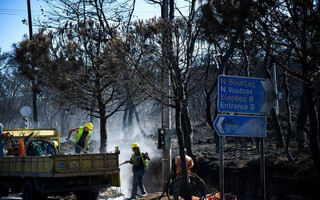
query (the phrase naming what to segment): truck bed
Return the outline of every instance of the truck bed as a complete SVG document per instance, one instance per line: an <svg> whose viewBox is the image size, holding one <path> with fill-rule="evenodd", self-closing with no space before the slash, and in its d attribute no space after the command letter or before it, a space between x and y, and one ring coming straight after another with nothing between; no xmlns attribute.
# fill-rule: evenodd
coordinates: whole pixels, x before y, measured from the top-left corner
<svg viewBox="0 0 320 200"><path fill-rule="evenodd" d="M48 196L53 195L75 194L78 200L96 200L100 189L112 186L120 187L119 151L117 146L114 153L84 154L66 155L51 153L44 156L34 156L18 157L16 144L19 139L25 139L32 136L29 141L48 141L49 143L55 141L60 145L60 133L54 129L11 129L6 131L10 132L11 137L5 139L5 148L7 153L5 157L0 157L0 197L6 196L10 193L18 193L22 191L22 196L24 200L40 200L44 199ZM57 150L60 152L59 145ZM27 149L29 142L26 146Z"/></svg>
<svg viewBox="0 0 320 200"><path fill-rule="evenodd" d="M108 175L113 175L115 180L119 176L118 157L118 152L114 153L92 154L68 155L56 155L47 157L43 156L31 157L6 157L0 158L0 176L22 177L70 177L85 176ZM113 180L114 184L120 186L120 181ZM118 184L115 182L119 182Z"/></svg>
<svg viewBox="0 0 320 200"><path fill-rule="evenodd" d="M15 193L22 191L23 200L24 199L30 200L26 196L31 193L35 197L30 199L37 200L43 199L47 196L52 195L63 195L72 192L81 200L91 200L96 199L100 189L112 186L120 187L120 173L118 156L119 154L119 150L114 153L89 154L71 155L37 156L31 157L0 157L0 196L6 196L10 193L8 192Z"/></svg>

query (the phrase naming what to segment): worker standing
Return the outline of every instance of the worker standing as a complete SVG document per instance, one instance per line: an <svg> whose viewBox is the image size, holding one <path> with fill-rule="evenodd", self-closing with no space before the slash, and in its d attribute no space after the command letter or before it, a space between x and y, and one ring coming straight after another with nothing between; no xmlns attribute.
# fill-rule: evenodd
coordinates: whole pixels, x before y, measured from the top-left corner
<svg viewBox="0 0 320 200"><path fill-rule="evenodd" d="M175 159L176 170L176 174L174 184L174 200L178 200L179 198L180 193L180 189L182 186L183 181L182 177L181 160L180 155L178 155ZM184 149L186 164L187 169L188 173L191 173L191 169L193 168L194 164L193 160L189 155L188 157L186 149Z"/></svg>
<svg viewBox="0 0 320 200"><path fill-rule="evenodd" d="M4 127L3 126L0 122L0 157L4 157L4 152L3 137L5 136L2 132Z"/></svg>
<svg viewBox="0 0 320 200"><path fill-rule="evenodd" d="M4 157L5 153L4 149L3 138L8 136L9 135L11 134L9 132L3 133L3 129L4 127L0 122L0 157Z"/></svg>
<svg viewBox="0 0 320 200"><path fill-rule="evenodd" d="M70 130L68 134L67 140L69 140L73 132L77 132L76 133L73 138L74 141L76 145L75 146L75 152L78 154L80 154L81 150L87 150L89 149L90 137L91 139L93 124L90 122L88 122L84 125L86 126L81 126L77 128Z"/></svg>
<svg viewBox="0 0 320 200"><path fill-rule="evenodd" d="M129 161L132 165L133 178L132 183L132 190L130 199L135 199L137 194L137 188L139 187L142 194L141 196L145 196L148 194L147 193L144 186L142 181L145 170L146 168L147 170L148 166L147 160L150 160L150 156L149 158L147 151L146 153L142 153L140 150L140 145L137 143L133 143L131 146L133 153Z"/></svg>

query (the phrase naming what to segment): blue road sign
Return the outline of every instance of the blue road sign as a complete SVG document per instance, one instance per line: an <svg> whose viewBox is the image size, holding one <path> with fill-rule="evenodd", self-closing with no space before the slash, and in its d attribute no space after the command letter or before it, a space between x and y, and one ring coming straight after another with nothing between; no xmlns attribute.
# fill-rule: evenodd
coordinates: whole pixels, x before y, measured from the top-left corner
<svg viewBox="0 0 320 200"><path fill-rule="evenodd" d="M259 78L244 77L234 76L218 76L218 111L221 112L239 113L258 114L268 114L272 108L273 105L276 99L273 91L273 87L271 82L269 79Z"/></svg>
<svg viewBox="0 0 320 200"><path fill-rule="evenodd" d="M231 136L252 137L266 137L266 117L258 116L254 116L232 115L225 115L219 114L216 119L214 123L214 126L219 136Z"/></svg>

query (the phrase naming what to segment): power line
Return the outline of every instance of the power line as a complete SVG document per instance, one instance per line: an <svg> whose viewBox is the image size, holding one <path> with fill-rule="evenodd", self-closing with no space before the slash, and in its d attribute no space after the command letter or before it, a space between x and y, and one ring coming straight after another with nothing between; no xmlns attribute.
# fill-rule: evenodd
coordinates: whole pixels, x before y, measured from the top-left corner
<svg viewBox="0 0 320 200"><path fill-rule="evenodd" d="M1 13L0 11L0 16L23 16L21 15L25 16L28 14L15 14Z"/></svg>
<svg viewBox="0 0 320 200"><path fill-rule="evenodd" d="M15 11L20 12L26 12L27 14L27 10L23 9L10 9L0 8L0 11L12 11L17 12ZM34 10L31 12L42 12L39 10Z"/></svg>
<svg viewBox="0 0 320 200"><path fill-rule="evenodd" d="M28 14L27 10L17 9L1 9L0 7L0 15L26 15ZM42 11L38 10L34 10L33 13L38 14L43 13Z"/></svg>

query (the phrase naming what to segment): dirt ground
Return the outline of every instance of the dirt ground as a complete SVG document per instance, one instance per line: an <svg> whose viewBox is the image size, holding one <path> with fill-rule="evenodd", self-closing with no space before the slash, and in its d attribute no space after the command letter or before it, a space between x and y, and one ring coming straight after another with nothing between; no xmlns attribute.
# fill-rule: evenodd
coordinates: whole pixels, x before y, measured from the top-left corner
<svg viewBox="0 0 320 200"><path fill-rule="evenodd" d="M301 150L294 141L290 146L290 150L293 160L290 160L287 153L284 148L279 148L276 141L272 140L273 137L266 137L265 142L264 154L265 156L265 168L266 194L268 200L316 200L320 199L320 194L317 190L320 186L320 182L316 170L313 166L311 154L307 149ZM239 200L252 200L261 199L261 172L260 174L261 162L260 158L261 153L257 147L257 139L247 138L231 138L226 138L223 151L224 153L224 185L225 193L230 193L236 195ZM194 144L193 148L195 165L193 171L206 185L207 189L207 193L214 193L219 191L219 154L217 151L218 146L215 145L214 139L211 135L195 134ZM161 159L154 160L149 164L150 168L145 175L144 180L149 195L145 197L136 198L140 200L149 200L158 199L162 193L160 184L161 182L159 172L161 169ZM113 189L105 189L100 192L98 200L107 199L120 200L125 199L121 192ZM49 199L72 200L76 199L74 195L62 197L49 197ZM21 199L21 195L17 194L2 198L2 200L17 199ZM63 145L63 151L68 151L73 148L72 145ZM177 149L173 147L173 154L176 154ZM150 181L154 178L156 182ZM172 143L177 143L174 139ZM169 199L165 197L162 199Z"/></svg>
<svg viewBox="0 0 320 200"><path fill-rule="evenodd" d="M290 152L293 159L291 160L285 149L278 147L277 142L271 137L264 138L265 176L266 193L267 199L274 200L316 200L320 199L320 195L316 188L320 188L320 181L318 177L317 172L313 165L311 153L308 149L299 149L294 139L290 145ZM227 137L223 148L224 156L224 192L232 194L237 196L238 200L252 200L261 199L261 152L257 142L260 138L243 138ZM194 150L194 159L195 165L192 171L203 180L207 188L207 193L212 193L219 192L219 154L217 150L218 146L215 145L213 136L195 135L193 150Z"/></svg>

